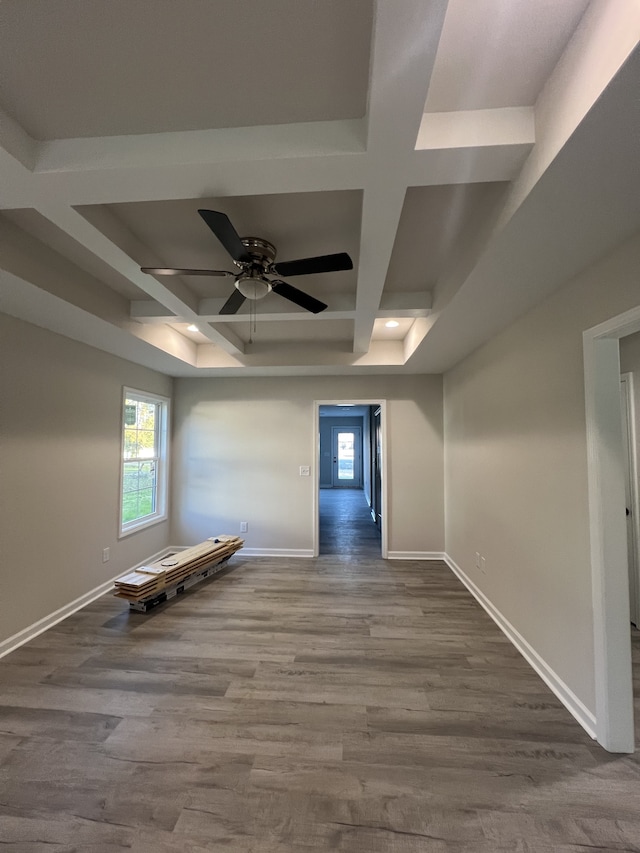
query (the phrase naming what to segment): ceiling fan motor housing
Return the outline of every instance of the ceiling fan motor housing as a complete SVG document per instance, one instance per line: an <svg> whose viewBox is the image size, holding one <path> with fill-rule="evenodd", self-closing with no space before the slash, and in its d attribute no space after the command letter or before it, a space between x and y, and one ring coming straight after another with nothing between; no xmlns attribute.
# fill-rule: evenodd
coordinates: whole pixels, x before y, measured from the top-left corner
<svg viewBox="0 0 640 853"><path fill-rule="evenodd" d="M236 278L235 285L241 294L251 300L258 300L264 298L272 289L271 282L265 277L270 271L276 256L276 248L269 242L260 238L248 237L240 240L246 248L250 261L233 261L243 270Z"/></svg>
<svg viewBox="0 0 640 853"><path fill-rule="evenodd" d="M277 252L275 246L264 239L252 237L241 238L242 243L246 248L250 261L233 261L240 267L245 269L249 263L252 268L259 268L263 275L267 273L275 260Z"/></svg>

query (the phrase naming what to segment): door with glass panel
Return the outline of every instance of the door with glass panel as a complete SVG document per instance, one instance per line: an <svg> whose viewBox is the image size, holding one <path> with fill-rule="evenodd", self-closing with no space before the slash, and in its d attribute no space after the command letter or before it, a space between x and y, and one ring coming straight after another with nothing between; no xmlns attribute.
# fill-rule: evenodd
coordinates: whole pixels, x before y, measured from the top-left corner
<svg viewBox="0 0 640 853"><path fill-rule="evenodd" d="M360 427L334 427L332 429L332 484L334 488L362 488L362 436Z"/></svg>

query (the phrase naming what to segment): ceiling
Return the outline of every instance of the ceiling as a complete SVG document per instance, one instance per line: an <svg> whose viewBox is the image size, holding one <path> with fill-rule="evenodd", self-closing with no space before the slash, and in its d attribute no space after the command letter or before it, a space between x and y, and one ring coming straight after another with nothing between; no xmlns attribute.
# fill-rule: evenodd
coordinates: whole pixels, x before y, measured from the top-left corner
<svg viewBox="0 0 640 853"><path fill-rule="evenodd" d="M0 22L0 310L174 376L443 372L640 226L640 171L637 162L640 127L640 6L633 0L357 0L180 0L1 0ZM277 246L277 262L347 251L354 270L294 277L288 282L328 305L315 316L274 292L228 316L219 312L234 287L233 277L146 276L140 266L234 270L230 257L196 211L202 208L225 212L241 237L261 237Z"/></svg>

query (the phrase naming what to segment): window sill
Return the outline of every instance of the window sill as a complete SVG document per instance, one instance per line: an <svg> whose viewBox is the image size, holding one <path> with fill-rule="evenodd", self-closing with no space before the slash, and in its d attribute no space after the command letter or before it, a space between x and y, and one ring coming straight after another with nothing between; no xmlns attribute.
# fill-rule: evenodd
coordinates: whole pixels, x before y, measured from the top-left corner
<svg viewBox="0 0 640 853"><path fill-rule="evenodd" d="M138 522L132 523L125 528L120 530L118 536L118 540L168 520L168 515L165 514L160 516L154 516L142 519Z"/></svg>

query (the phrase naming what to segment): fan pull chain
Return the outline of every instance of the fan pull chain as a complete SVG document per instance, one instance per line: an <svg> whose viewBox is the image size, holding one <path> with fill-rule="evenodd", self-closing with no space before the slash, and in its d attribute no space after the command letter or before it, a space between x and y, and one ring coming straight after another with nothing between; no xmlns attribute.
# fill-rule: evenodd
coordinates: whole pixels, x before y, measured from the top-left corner
<svg viewBox="0 0 640 853"><path fill-rule="evenodd" d="M249 307L249 320L250 318L249 327L249 344L253 344L253 335L256 331L256 303L255 299L251 299Z"/></svg>

